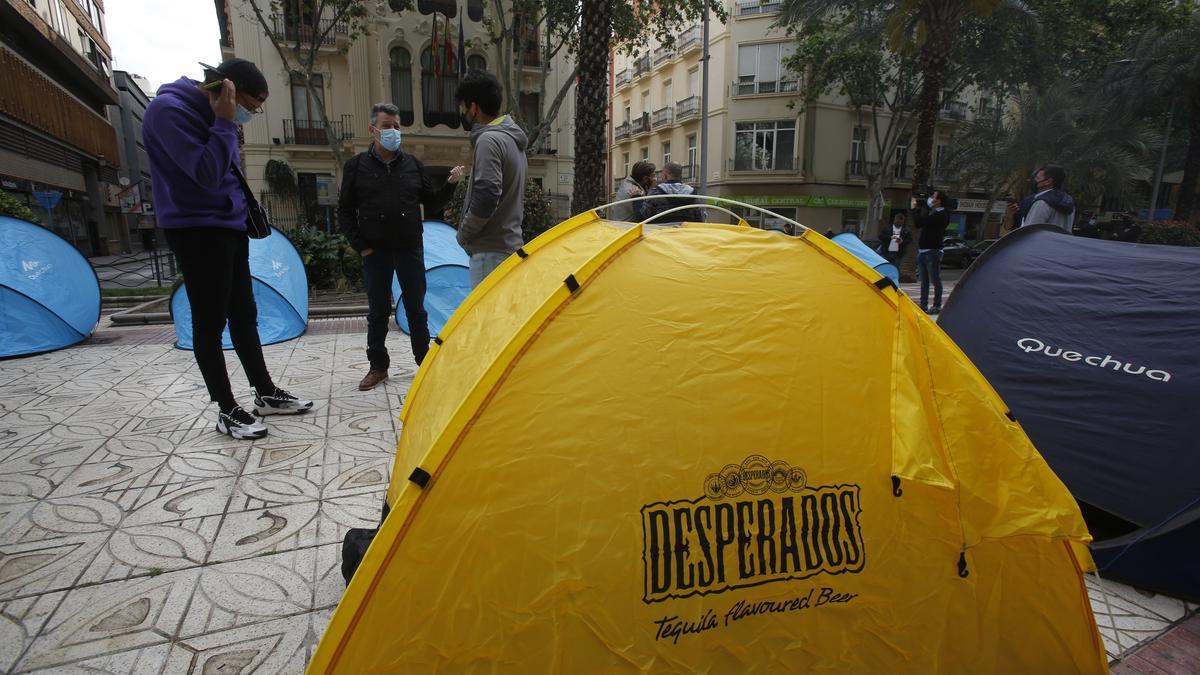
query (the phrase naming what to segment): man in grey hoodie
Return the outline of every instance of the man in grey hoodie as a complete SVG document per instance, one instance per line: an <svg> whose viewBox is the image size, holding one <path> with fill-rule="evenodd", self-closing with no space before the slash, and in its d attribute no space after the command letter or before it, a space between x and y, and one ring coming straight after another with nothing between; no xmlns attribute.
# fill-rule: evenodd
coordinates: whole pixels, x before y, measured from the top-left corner
<svg viewBox="0 0 1200 675"><path fill-rule="evenodd" d="M502 98L501 85L495 77L483 71L473 70L466 74L457 89L455 97L464 128L469 129L473 153L472 172L464 202L463 214L456 239L470 257L470 278L472 287L478 286L484 278L522 245L523 200L528 167L526 155L527 136L509 115L499 115Z"/></svg>

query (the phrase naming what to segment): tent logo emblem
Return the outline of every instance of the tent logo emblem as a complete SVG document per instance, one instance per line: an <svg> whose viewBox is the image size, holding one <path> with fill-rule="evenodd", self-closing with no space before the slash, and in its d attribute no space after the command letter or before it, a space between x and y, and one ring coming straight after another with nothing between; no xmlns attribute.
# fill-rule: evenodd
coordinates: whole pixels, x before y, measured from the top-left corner
<svg viewBox="0 0 1200 675"><path fill-rule="evenodd" d="M286 264L278 260L271 260L271 269L276 278L281 278L288 272L289 268Z"/></svg>
<svg viewBox="0 0 1200 675"><path fill-rule="evenodd" d="M53 265L44 264L40 261L36 260L21 260L22 271L29 279L35 281L50 271Z"/></svg>
<svg viewBox="0 0 1200 675"><path fill-rule="evenodd" d="M729 464L703 481L704 495L693 500L662 501L642 506L644 582L644 603L718 593L775 582L805 579L821 574L860 573L865 566L865 550L861 527L861 498L859 485L811 486L804 470L785 461L772 461L761 455L751 455L739 464Z"/></svg>

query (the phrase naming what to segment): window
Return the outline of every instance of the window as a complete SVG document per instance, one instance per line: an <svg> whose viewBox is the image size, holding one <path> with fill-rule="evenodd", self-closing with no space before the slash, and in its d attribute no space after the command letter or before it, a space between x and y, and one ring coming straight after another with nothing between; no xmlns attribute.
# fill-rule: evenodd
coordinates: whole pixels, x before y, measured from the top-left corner
<svg viewBox="0 0 1200 675"><path fill-rule="evenodd" d="M738 77L736 91L737 95L747 95L798 92L798 81L790 70L782 63L794 53L794 45L790 43L773 43L760 45L743 45L738 47Z"/></svg>
<svg viewBox="0 0 1200 675"><path fill-rule="evenodd" d="M669 81L663 85L663 90L662 105L665 107L674 105L673 90L673 84Z"/></svg>
<svg viewBox="0 0 1200 675"><path fill-rule="evenodd" d="M623 107L624 115L624 123L628 125L631 121L631 106L629 102L625 102Z"/></svg>
<svg viewBox="0 0 1200 675"><path fill-rule="evenodd" d="M735 171L749 171L753 170L766 171L792 170L794 165L795 127L794 120L741 123L736 124L735 141Z"/></svg>
<svg viewBox="0 0 1200 675"><path fill-rule="evenodd" d="M649 155L649 150L648 146L645 146L640 149L640 160L647 160Z"/></svg>
<svg viewBox="0 0 1200 675"><path fill-rule="evenodd" d="M935 174L940 174L944 168L944 162L947 152L947 145L937 145L935 153L934 170Z"/></svg>
<svg viewBox="0 0 1200 675"><path fill-rule="evenodd" d="M484 12L483 0L467 0L467 16L473 21L478 22L482 21Z"/></svg>
<svg viewBox="0 0 1200 675"><path fill-rule="evenodd" d="M485 57L478 55L470 55L467 59L467 70L476 70L487 71L487 63Z"/></svg>
<svg viewBox="0 0 1200 675"><path fill-rule="evenodd" d="M852 136L850 152L850 165L847 173L851 176L865 176L865 171L866 153L868 130L864 127L854 127L852 130Z"/></svg>
<svg viewBox="0 0 1200 675"><path fill-rule="evenodd" d="M671 156L671 142L662 142L662 147L663 165L664 165L672 161Z"/></svg>
<svg viewBox="0 0 1200 675"><path fill-rule="evenodd" d="M446 0L417 0L417 9L422 14L427 14L440 13L452 19L456 17L457 13L457 2L453 2Z"/></svg>
<svg viewBox="0 0 1200 675"><path fill-rule="evenodd" d="M643 114L651 113L650 100L650 91L643 91L641 98L641 109Z"/></svg>
<svg viewBox="0 0 1200 675"><path fill-rule="evenodd" d="M854 232L857 236L861 234L863 216L861 211L855 210L842 210L842 219L841 232Z"/></svg>
<svg viewBox="0 0 1200 675"><path fill-rule="evenodd" d="M700 93L700 74L698 69L690 69L688 75L688 96L698 96Z"/></svg>
<svg viewBox="0 0 1200 675"><path fill-rule="evenodd" d="M908 148L910 139L904 138L898 142L895 151L895 159L893 173L895 178L905 178L908 174Z"/></svg>
<svg viewBox="0 0 1200 675"><path fill-rule="evenodd" d="M531 128L540 124L541 118L540 96L536 93L526 93L522 92L519 96L519 110L521 121L525 123L527 128Z"/></svg>
<svg viewBox="0 0 1200 675"><path fill-rule="evenodd" d="M692 169L697 166L698 159L697 136L693 134L688 136L687 137L687 168Z"/></svg>
<svg viewBox="0 0 1200 675"><path fill-rule="evenodd" d="M431 127L441 124L453 128L458 128L460 124L454 97L458 84L457 70L453 66L452 56L448 54L445 49L438 48L436 57L428 47L421 52L423 112L424 126Z"/></svg>
<svg viewBox="0 0 1200 675"><path fill-rule="evenodd" d="M733 207L733 211L749 225L756 228L783 232L788 224L783 218L796 219L797 208L792 207L770 207L770 211L775 215L769 214L753 209L746 209L739 207Z"/></svg>
<svg viewBox="0 0 1200 675"><path fill-rule="evenodd" d="M312 88L316 98L311 95L305 85L303 75L293 74L290 81L293 110L293 142L306 145L324 145L327 141L318 101L323 105L323 76L315 73L311 77Z"/></svg>
<svg viewBox="0 0 1200 675"><path fill-rule="evenodd" d="M627 151L622 154L623 169L622 172L622 176L628 176L630 169L630 155Z"/></svg>
<svg viewBox="0 0 1200 675"><path fill-rule="evenodd" d="M390 52L391 97L393 102L400 110L400 121L403 126L411 126L414 122L414 110L412 92L412 70L411 57L408 51L401 47L395 47Z"/></svg>
<svg viewBox="0 0 1200 675"><path fill-rule="evenodd" d="M764 14L769 14L778 12L781 4L780 0L737 0L736 4L738 16L748 16Z"/></svg>

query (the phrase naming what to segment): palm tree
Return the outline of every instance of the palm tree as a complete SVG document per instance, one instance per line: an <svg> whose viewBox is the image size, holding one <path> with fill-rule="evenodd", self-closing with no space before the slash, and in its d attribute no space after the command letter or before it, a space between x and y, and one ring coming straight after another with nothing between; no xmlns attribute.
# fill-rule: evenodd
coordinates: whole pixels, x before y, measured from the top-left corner
<svg viewBox="0 0 1200 675"><path fill-rule="evenodd" d="M1187 149L1183 164L1183 177L1174 216L1176 220L1190 221L1195 214L1198 183L1200 179L1200 51L1195 47L1200 41L1200 11L1193 10L1185 21L1169 30L1156 28L1147 29L1137 40L1122 83L1126 85L1124 94L1135 102L1144 102L1152 109L1157 106L1159 112L1170 100L1186 122L1184 132L1187 139Z"/></svg>
<svg viewBox="0 0 1200 675"><path fill-rule="evenodd" d="M608 72L609 54L612 32L612 15L611 0L582 0L578 56L578 81L576 91L576 122L574 130L575 154L575 182L571 209L573 213L581 213L604 203L606 193L604 182L604 158L607 145Z"/></svg>
<svg viewBox="0 0 1200 675"><path fill-rule="evenodd" d="M1061 82L1040 92L1030 90L1016 96L1014 109L1008 114L998 113L990 119L977 119L960 130L947 161L947 171L958 186L975 185L984 187L992 203L1005 193L1020 194L1029 176L1041 165L1051 163L1063 166L1068 177L1067 188L1081 208L1098 205L1103 198L1126 196L1137 177L1143 174L1155 139L1153 132L1129 121L1121 102L1096 86Z"/></svg>

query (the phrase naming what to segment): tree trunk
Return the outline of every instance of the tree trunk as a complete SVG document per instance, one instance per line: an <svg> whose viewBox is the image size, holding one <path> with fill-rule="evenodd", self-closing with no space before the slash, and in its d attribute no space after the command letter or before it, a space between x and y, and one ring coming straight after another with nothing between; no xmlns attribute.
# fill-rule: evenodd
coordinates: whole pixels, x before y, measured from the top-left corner
<svg viewBox="0 0 1200 675"><path fill-rule="evenodd" d="M1190 115L1188 148L1184 166L1184 170L1174 214L1175 219L1187 222L1192 219L1200 176L1200 105L1194 105Z"/></svg>
<svg viewBox="0 0 1200 675"><path fill-rule="evenodd" d="M865 221L866 231L859 233L860 239L865 238L865 235L872 235L878 232L883 223L884 199L883 190L884 178L882 172L873 172L868 171L867 179L868 207Z"/></svg>
<svg viewBox="0 0 1200 675"><path fill-rule="evenodd" d="M612 27L610 0L582 0L578 58L579 81L576 90L575 159L575 180L571 211L577 214L603 204L607 191L604 182L604 155L607 138L606 128L608 101L607 79L609 46Z"/></svg>
<svg viewBox="0 0 1200 675"><path fill-rule="evenodd" d="M928 40L922 49L920 58L923 76L918 105L918 122L915 159L912 183L912 191L919 192L930 184L933 145L942 94L942 87L954 32L938 25L928 30ZM910 246L901 262L901 281L910 282L916 280L916 246Z"/></svg>

